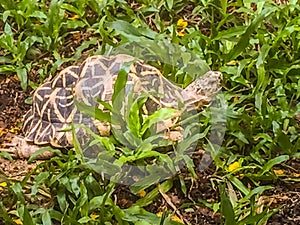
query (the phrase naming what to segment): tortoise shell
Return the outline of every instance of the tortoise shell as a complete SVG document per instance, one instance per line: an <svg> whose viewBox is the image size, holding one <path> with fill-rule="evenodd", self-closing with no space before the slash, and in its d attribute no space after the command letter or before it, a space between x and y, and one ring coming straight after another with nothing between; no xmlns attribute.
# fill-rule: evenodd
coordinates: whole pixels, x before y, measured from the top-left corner
<svg viewBox="0 0 300 225"><path fill-rule="evenodd" d="M88 105L103 107L94 100L99 99L106 102L111 102L114 89L114 85L119 72L126 63L130 69L128 73L125 92L133 88L135 94L144 93L157 93L154 95L149 94L149 98L146 103L147 109L150 113L162 107L168 107L177 108L180 101L185 105L187 110L198 108L210 102L212 98L220 89L221 73L210 71L196 80L184 89L183 89L172 83L163 76L158 69L128 55L121 54L113 56L102 56L98 55L89 57L79 66L72 66L68 67L62 71L51 81L46 82L35 91L33 98L33 103L32 107L25 116L24 121L23 130L26 140L38 145L50 144L55 147L69 147L73 146L71 131L65 132L61 131L69 127L73 122L82 124L84 119L89 120L83 124L91 123L94 119L86 116L79 112L74 103L74 97Z"/></svg>

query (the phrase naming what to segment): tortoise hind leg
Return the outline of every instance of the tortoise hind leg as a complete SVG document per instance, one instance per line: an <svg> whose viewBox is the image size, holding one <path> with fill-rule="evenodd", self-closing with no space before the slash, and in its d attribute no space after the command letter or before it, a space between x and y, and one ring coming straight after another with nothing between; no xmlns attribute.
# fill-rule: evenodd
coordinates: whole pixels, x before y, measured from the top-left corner
<svg viewBox="0 0 300 225"><path fill-rule="evenodd" d="M31 157L36 151L40 149L41 146L38 146L30 143L25 140L24 137L20 136L15 136L12 141L13 142L5 144L5 148L0 148L0 151L9 153L15 158L23 159L27 159ZM51 157L52 153L47 151L45 152L44 152L37 157L40 159L46 159Z"/></svg>

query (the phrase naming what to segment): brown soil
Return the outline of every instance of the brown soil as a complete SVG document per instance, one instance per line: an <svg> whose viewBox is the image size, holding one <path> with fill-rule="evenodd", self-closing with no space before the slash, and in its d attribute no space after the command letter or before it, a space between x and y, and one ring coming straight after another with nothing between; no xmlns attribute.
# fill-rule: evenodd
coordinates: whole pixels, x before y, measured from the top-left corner
<svg viewBox="0 0 300 225"><path fill-rule="evenodd" d="M21 128L22 123L22 119L27 110L29 110L30 106L31 105L25 104L25 99L30 95L29 91L25 92L21 88L17 76L6 77L0 75L0 147L4 143L8 141L9 142L13 136L19 133Z"/></svg>

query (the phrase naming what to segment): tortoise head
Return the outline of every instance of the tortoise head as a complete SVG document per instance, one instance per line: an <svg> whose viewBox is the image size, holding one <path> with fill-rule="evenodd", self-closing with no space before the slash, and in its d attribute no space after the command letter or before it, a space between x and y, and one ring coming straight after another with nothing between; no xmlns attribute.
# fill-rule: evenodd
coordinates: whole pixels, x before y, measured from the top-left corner
<svg viewBox="0 0 300 225"><path fill-rule="evenodd" d="M221 87L222 73L217 71L208 71L202 76L198 78L184 89L182 92L183 99L186 107L188 109L199 109L204 106L209 104L212 100L212 99L221 89Z"/></svg>

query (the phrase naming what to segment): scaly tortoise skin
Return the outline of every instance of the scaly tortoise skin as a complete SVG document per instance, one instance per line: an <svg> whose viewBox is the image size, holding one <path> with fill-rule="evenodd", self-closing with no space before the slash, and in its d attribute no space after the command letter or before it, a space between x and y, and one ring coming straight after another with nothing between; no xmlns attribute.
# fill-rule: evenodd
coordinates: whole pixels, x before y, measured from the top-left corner
<svg viewBox="0 0 300 225"><path fill-rule="evenodd" d="M73 147L72 132L60 132L74 123L81 123L85 116L78 111L74 103L74 96L78 101L82 101L88 105L96 105L101 108L95 101L96 98L106 102L111 102L115 81L120 70L124 64L128 64L130 68L125 89L134 88L134 93L158 93L158 95L151 95L146 103L146 107L149 112L153 112L159 108L166 107L177 108L179 102L184 103L185 110L198 109L210 103L213 97L220 89L220 84L222 77L221 72L210 71L198 78L184 89L177 86L172 83L163 76L158 69L128 55L120 54L121 55L108 56L95 55L88 58L79 66L72 66L68 67L62 71L51 81L46 82L35 91L33 98L33 103L32 107L24 117L23 132L25 136L25 140L17 140L18 144L25 144L25 141L37 145L51 145L55 147ZM20 152L17 154L27 158L31 153L25 155ZM101 133L101 127L97 129Z"/></svg>

